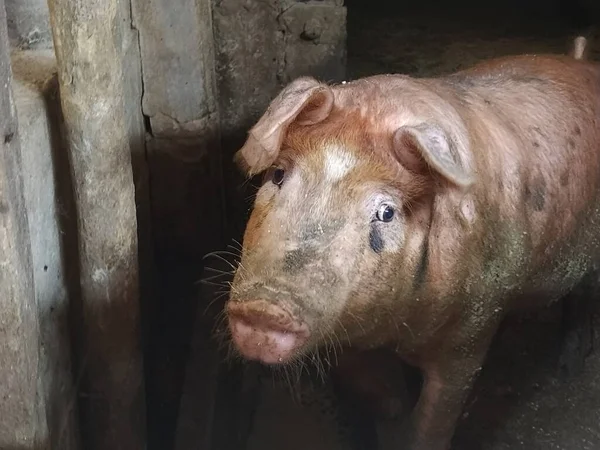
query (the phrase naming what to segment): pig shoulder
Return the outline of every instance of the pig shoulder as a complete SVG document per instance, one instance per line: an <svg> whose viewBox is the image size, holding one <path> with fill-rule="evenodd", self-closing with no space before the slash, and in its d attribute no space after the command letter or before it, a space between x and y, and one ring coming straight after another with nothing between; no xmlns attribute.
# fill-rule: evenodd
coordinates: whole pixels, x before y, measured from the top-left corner
<svg viewBox="0 0 600 450"><path fill-rule="evenodd" d="M503 292L511 286L518 291L540 290L542 285L558 293L572 285L600 254L598 240L600 173L600 128L597 119L600 115L600 71L595 64L559 57L523 57L501 59L477 66L444 79L441 85L450 87L451 95L467 126L479 182L464 196L451 195L438 207L446 218L452 209L464 217L466 204L471 219L465 229L465 219L456 223L471 239L447 236L439 242L441 246L457 246L452 253L471 263L468 277L476 276L472 283L488 293L491 284ZM448 219L440 221L439 233L443 235L443 223Z"/></svg>

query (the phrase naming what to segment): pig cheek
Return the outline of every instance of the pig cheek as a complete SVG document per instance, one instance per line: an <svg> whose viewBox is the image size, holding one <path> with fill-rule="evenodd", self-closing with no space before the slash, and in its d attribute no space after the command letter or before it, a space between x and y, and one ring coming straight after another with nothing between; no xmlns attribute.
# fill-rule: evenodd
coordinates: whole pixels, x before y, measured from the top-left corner
<svg viewBox="0 0 600 450"><path fill-rule="evenodd" d="M383 259L387 259L392 258L400 252L404 246L406 239L406 220L403 216L399 214L395 221L388 224L384 223L375 223L371 225L371 233L377 233L378 237L378 243L380 247L377 252L372 247L371 249L374 253L379 253Z"/></svg>
<svg viewBox="0 0 600 450"><path fill-rule="evenodd" d="M361 242L364 240L361 232L350 226L347 226L342 229L337 238L332 244L331 264L335 271L341 279L347 282L354 278L354 272L356 271L358 264L356 264L358 256L361 252L362 248Z"/></svg>
<svg viewBox="0 0 600 450"><path fill-rule="evenodd" d="M397 220L390 224L380 223L375 223L371 225L369 240L365 253L365 257L361 271L361 290L368 296L378 296L383 292L388 293L391 288L390 281L396 279L399 271L406 270L406 265L401 255L405 254L406 233L406 224L403 218L399 217ZM375 234L377 237L377 245L373 242ZM368 303L371 299L365 299Z"/></svg>

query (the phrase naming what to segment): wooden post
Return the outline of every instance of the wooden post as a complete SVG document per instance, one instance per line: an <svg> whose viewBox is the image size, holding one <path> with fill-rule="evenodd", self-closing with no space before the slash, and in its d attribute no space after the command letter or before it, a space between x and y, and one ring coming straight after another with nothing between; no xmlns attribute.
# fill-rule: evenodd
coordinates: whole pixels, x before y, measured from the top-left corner
<svg viewBox="0 0 600 450"><path fill-rule="evenodd" d="M43 427L43 405L38 404L37 393L37 375L39 356L38 338L39 328L31 267L31 250L23 190L22 169L17 117L12 89L12 73L9 56L7 25L4 0L0 0L0 344L0 449L38 449L42 445L36 441L39 429Z"/></svg>
<svg viewBox="0 0 600 450"><path fill-rule="evenodd" d="M61 102L65 124L66 138L72 170L78 227L81 295L77 357L82 379L80 398L83 448L91 450L141 450L145 448L145 409L140 320L138 245L134 180L132 172L132 156L142 138L143 122L140 107L139 47L136 32L131 28L130 3L124 0L49 0L50 15L58 66Z"/></svg>

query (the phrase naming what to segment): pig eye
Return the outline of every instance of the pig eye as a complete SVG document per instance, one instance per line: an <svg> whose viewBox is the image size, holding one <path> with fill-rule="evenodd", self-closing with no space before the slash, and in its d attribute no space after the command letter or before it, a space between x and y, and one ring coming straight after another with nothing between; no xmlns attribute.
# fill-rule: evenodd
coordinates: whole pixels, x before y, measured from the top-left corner
<svg viewBox="0 0 600 450"><path fill-rule="evenodd" d="M284 169L278 168L277 168L273 171L271 180L274 184L279 186L283 183L284 179L285 172Z"/></svg>
<svg viewBox="0 0 600 450"><path fill-rule="evenodd" d="M394 210L392 206L386 204L382 204L379 208L376 214L377 219L380 221L385 222L389 222L393 219L395 211Z"/></svg>

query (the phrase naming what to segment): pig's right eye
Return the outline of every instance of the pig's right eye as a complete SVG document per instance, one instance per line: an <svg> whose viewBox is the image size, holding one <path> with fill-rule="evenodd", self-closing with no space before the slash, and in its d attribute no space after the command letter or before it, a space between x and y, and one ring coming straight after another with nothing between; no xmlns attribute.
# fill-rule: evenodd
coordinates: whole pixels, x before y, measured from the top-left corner
<svg viewBox="0 0 600 450"><path fill-rule="evenodd" d="M276 168L272 173L272 177L271 179L274 184L280 187L284 180L285 173L284 169L278 168Z"/></svg>
<svg viewBox="0 0 600 450"><path fill-rule="evenodd" d="M395 211L394 210L392 206L386 204L382 204L384 205L381 205L377 212L376 216L379 221L384 222L391 222L394 216Z"/></svg>

